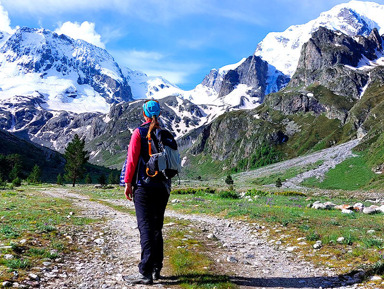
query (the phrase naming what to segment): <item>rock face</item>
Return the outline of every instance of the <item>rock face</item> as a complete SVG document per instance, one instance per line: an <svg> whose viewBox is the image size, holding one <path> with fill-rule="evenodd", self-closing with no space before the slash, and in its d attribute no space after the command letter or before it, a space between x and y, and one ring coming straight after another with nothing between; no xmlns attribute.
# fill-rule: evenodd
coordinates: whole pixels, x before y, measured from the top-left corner
<svg viewBox="0 0 384 289"><path fill-rule="evenodd" d="M378 33L377 29L372 30L371 34L366 38L362 36L351 37L345 34L332 31L320 26L319 30L312 34L312 38L303 46L298 66L296 72L292 78L290 85L295 86L303 85L307 87L316 83L324 86L330 89L336 94L346 96L351 96L355 99L359 99L364 92L363 88L367 85L370 76L364 71L357 70L363 59L367 63L378 58L377 52L382 50L382 38Z"/></svg>
<svg viewBox="0 0 384 289"><path fill-rule="evenodd" d="M216 92L219 99L224 99L229 96L232 92L236 92L242 85L245 86L245 93L242 93L242 97L249 98L247 102L262 103L265 95L272 92L276 92L287 85L290 78L286 76L264 61L260 57L253 55L232 66L224 67L219 70L214 69L205 77L201 84L206 87L212 89ZM241 101L239 106L242 106Z"/></svg>

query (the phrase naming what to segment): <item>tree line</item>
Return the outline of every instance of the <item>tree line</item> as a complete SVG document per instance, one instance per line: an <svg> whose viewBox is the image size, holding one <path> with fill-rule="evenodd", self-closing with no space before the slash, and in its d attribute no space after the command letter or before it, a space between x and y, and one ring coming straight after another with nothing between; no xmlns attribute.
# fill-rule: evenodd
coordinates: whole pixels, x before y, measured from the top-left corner
<svg viewBox="0 0 384 289"><path fill-rule="evenodd" d="M77 133L72 140L67 146L64 153L64 157L66 161L64 168L64 173L58 173L56 183L62 185L66 182L70 182L73 186L80 181L82 181L87 184L91 184L96 181L101 185L112 184L119 184L119 171L110 172L107 177L104 173L92 174L87 172L86 165L89 159L89 154L85 149L85 140L78 137ZM22 180L26 180L28 184L37 184L42 182L42 172L39 165L35 164L31 171L27 173L23 165L23 158L21 155L17 154L4 155L0 154L0 188L5 188L9 182L14 188L21 185Z"/></svg>

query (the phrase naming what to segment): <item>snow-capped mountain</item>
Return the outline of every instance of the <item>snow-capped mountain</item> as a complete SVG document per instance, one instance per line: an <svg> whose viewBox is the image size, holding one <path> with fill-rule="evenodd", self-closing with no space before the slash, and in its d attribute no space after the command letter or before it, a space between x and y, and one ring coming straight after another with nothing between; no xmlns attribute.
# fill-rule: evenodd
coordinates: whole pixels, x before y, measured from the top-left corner
<svg viewBox="0 0 384 289"><path fill-rule="evenodd" d="M12 102L15 95L36 97L42 100L41 107L50 110L63 110L75 112L109 112L110 104L132 100L131 90L118 65L107 51L81 40L75 40L64 35L59 35L48 30L25 28L18 29L12 36L3 34L3 44L0 49L0 101Z"/></svg>
<svg viewBox="0 0 384 289"><path fill-rule="evenodd" d="M172 95L182 95L184 91L160 76L149 76L143 72L135 70L135 71L127 67L126 67L122 69L124 74L127 78L128 82L131 88L133 98L137 100L138 99L155 98L157 99L166 97Z"/></svg>
<svg viewBox="0 0 384 289"><path fill-rule="evenodd" d="M313 32L317 31L321 26L334 31L337 30L350 36L354 36L359 35L368 36L373 28L377 28L380 34L384 34L384 6L373 2L352 1L348 3L338 5L326 12L324 12L316 19L302 25L295 25L290 27L283 32L276 33L276 32L269 33L264 39L256 48L255 55L259 56L280 71L291 77L296 70L299 59L302 46L309 40Z"/></svg>

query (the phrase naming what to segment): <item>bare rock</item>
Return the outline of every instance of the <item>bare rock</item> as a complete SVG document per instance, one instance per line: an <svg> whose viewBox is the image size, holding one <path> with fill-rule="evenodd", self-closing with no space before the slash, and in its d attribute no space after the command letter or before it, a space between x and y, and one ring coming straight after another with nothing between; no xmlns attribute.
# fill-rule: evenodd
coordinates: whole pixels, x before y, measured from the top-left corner
<svg viewBox="0 0 384 289"><path fill-rule="evenodd" d="M314 249L320 249L322 246L322 241L318 240L320 241L316 241L316 242L313 246Z"/></svg>
<svg viewBox="0 0 384 289"><path fill-rule="evenodd" d="M367 207L363 209L363 213L366 214L375 214L379 212L378 207L379 209L379 207L375 205L371 205L370 207Z"/></svg>
<svg viewBox="0 0 384 289"><path fill-rule="evenodd" d="M342 213L345 214L352 214L355 212L353 210L347 209L342 209Z"/></svg>
<svg viewBox="0 0 384 289"><path fill-rule="evenodd" d="M342 204L344 205L339 205L335 206L335 209L344 210L353 210L353 206L351 206L347 204Z"/></svg>
<svg viewBox="0 0 384 289"><path fill-rule="evenodd" d="M344 237L339 237L337 240L338 243L343 243L345 239Z"/></svg>
<svg viewBox="0 0 384 289"><path fill-rule="evenodd" d="M3 287L7 288L12 287L13 283L9 281L5 281L2 283L2 287Z"/></svg>
<svg viewBox="0 0 384 289"><path fill-rule="evenodd" d="M6 256L5 254L3 258L6 260L10 260L14 258L15 257L11 254L6 254Z"/></svg>
<svg viewBox="0 0 384 289"><path fill-rule="evenodd" d="M356 211L363 211L364 207L365 207L364 204L360 203L357 203L353 205L353 209Z"/></svg>
<svg viewBox="0 0 384 289"><path fill-rule="evenodd" d="M28 275L31 280L38 281L40 280L40 277L37 275L33 273L31 273Z"/></svg>
<svg viewBox="0 0 384 289"><path fill-rule="evenodd" d="M227 259L228 262L234 263L238 263L238 260L233 256L228 256Z"/></svg>

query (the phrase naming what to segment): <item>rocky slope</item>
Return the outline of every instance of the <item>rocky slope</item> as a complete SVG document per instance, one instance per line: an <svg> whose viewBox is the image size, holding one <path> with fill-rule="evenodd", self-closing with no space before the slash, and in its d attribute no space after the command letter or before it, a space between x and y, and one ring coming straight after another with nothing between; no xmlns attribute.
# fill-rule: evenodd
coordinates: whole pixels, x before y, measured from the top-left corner
<svg viewBox="0 0 384 289"><path fill-rule="evenodd" d="M273 147L282 154L275 154L275 160L294 157L308 151L329 147L367 134L362 143L376 142L374 135L382 131L380 124L383 120L379 111L383 106L383 79L384 71L382 37L375 28L367 37L359 36L353 37L321 27L312 34L312 38L303 46L297 71L286 88L277 93L267 95L263 105L253 110L228 113L220 117L207 127L186 154L191 154L185 163L192 166L202 162L221 163L225 163L214 173L222 173L253 168L256 164L254 159L256 155L260 157L259 149L265 146ZM371 165L380 165L384 160L380 156ZM264 157L270 157L269 152L265 152Z"/></svg>

